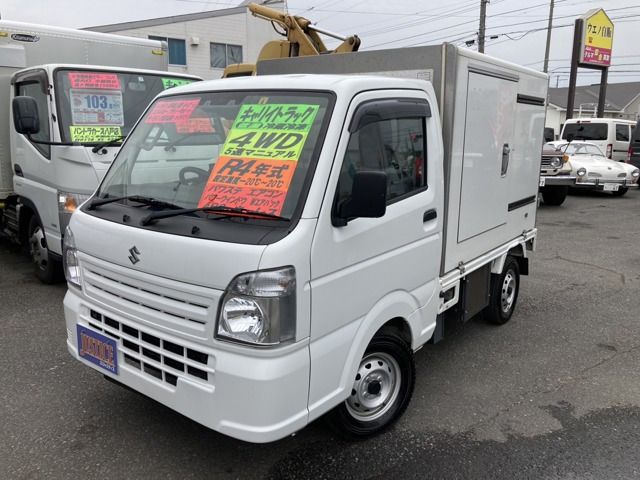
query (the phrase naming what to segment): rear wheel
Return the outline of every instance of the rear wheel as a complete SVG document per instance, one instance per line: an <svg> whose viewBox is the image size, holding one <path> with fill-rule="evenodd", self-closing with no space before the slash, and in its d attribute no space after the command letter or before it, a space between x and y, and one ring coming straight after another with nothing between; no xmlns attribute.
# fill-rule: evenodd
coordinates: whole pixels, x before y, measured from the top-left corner
<svg viewBox="0 0 640 480"><path fill-rule="evenodd" d="M49 284L56 283L61 277L62 271L60 262L54 259L48 249L44 230L38 217L35 215L30 218L28 233L29 252L34 265L36 277L44 283Z"/></svg>
<svg viewBox="0 0 640 480"><path fill-rule="evenodd" d="M624 196L628 191L628 187L621 187L616 191L612 192L613 196L618 196L616 197Z"/></svg>
<svg viewBox="0 0 640 480"><path fill-rule="evenodd" d="M547 205L554 206L558 206L562 204L565 200L567 196L568 192L568 186L546 186L541 189L542 198L543 202Z"/></svg>
<svg viewBox="0 0 640 480"><path fill-rule="evenodd" d="M347 438L358 439L379 433L395 422L405 410L412 396L415 382L415 367L413 353L409 346L396 335L385 333L373 337L358 367L349 398L327 415L331 425L338 433Z"/></svg>
<svg viewBox="0 0 640 480"><path fill-rule="evenodd" d="M519 267L518 262L512 257L507 257L502 273L498 275L492 275L491 282L491 294L489 304L485 310L485 317L489 322L500 325L507 323L510 319L515 309L518 296L520 280Z"/></svg>

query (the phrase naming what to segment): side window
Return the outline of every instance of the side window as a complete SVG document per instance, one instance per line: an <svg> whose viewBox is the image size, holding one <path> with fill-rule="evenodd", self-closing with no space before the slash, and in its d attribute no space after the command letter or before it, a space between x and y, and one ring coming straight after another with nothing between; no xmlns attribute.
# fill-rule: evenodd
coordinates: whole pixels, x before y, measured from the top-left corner
<svg viewBox="0 0 640 480"><path fill-rule="evenodd" d="M621 124L616 124L616 141L623 141L627 142L630 140L629 131L629 125Z"/></svg>
<svg viewBox="0 0 640 480"><path fill-rule="evenodd" d="M43 91L41 83L33 81L35 82L26 82L18 85L17 90L19 96L31 96L37 101L40 129L40 131L31 138L42 141L50 141L49 112L48 101L48 97ZM48 145L33 143L34 147L42 153L45 157L50 158L50 145Z"/></svg>
<svg viewBox="0 0 640 480"><path fill-rule="evenodd" d="M368 124L351 135L342 165L336 195L337 208L350 200L355 173L364 170L378 170L387 174L387 204L423 189L427 184L425 119L421 118L396 118Z"/></svg>

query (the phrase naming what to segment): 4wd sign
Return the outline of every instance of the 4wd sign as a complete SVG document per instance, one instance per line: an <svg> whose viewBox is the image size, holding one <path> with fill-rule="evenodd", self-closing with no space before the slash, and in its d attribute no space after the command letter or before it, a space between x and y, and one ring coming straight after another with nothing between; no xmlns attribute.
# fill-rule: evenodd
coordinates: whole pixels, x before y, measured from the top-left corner
<svg viewBox="0 0 640 480"><path fill-rule="evenodd" d="M584 23L581 48L580 63L586 66L592 66L609 67L611 63L614 27L612 22L603 9L595 9L586 13L583 17Z"/></svg>

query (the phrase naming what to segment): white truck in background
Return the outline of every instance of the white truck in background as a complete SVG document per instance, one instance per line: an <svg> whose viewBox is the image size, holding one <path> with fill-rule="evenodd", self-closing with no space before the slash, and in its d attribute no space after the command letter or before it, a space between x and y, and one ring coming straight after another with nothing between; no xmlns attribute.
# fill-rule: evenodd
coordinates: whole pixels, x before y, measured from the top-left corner
<svg viewBox="0 0 640 480"><path fill-rule="evenodd" d="M126 136L146 106L163 89L201 79L192 76L169 73L167 48L162 42L93 32L6 21L0 22L0 113L0 197L0 232L29 248L38 278L49 283L61 276L62 235L73 210L93 192L119 149L121 137ZM38 130L25 135L16 132L11 116L12 98L31 97L38 106Z"/></svg>
<svg viewBox="0 0 640 480"><path fill-rule="evenodd" d="M159 94L130 134L95 194L74 213L64 237L65 272L69 287L64 302L68 351L80 362L216 431L251 442L271 442L293 433L324 414L346 435L360 437L375 434L392 424L405 410L413 393L415 376L414 352L480 313L499 325L511 319L537 233L535 219L543 128L531 128L544 114L548 78L545 74L447 44L431 47L278 60L284 70L344 73L375 71L414 79L377 76L304 74L244 77L195 84ZM185 135L179 129L186 122L194 124L193 133Z"/></svg>

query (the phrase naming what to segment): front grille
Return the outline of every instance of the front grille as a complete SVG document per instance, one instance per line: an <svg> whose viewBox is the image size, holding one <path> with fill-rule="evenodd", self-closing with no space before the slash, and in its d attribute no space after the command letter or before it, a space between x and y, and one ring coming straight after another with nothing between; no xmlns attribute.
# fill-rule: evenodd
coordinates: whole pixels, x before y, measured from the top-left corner
<svg viewBox="0 0 640 480"><path fill-rule="evenodd" d="M209 365L209 354L186 347L178 343L161 338L95 311L91 309L90 314L89 325L118 341L118 347L123 353L125 363L148 375L175 387L179 377L195 381L209 383L214 371Z"/></svg>
<svg viewBox="0 0 640 480"><path fill-rule="evenodd" d="M619 178L624 178L626 177L626 173L620 173L616 176Z"/></svg>
<svg viewBox="0 0 640 480"><path fill-rule="evenodd" d="M545 157L543 156L542 158L541 165L545 167L551 167L551 160L558 157Z"/></svg>
<svg viewBox="0 0 640 480"><path fill-rule="evenodd" d="M196 323L202 325L206 324L207 306L172 297L149 289L135 286L87 268L85 272L85 279L90 286L107 294L152 311L178 319Z"/></svg>
<svg viewBox="0 0 640 480"><path fill-rule="evenodd" d="M217 310L217 304L222 292L209 288L181 282L133 270L109 263L81 253L80 259L84 293L90 298L141 323L155 327L166 328L203 339L211 338Z"/></svg>

